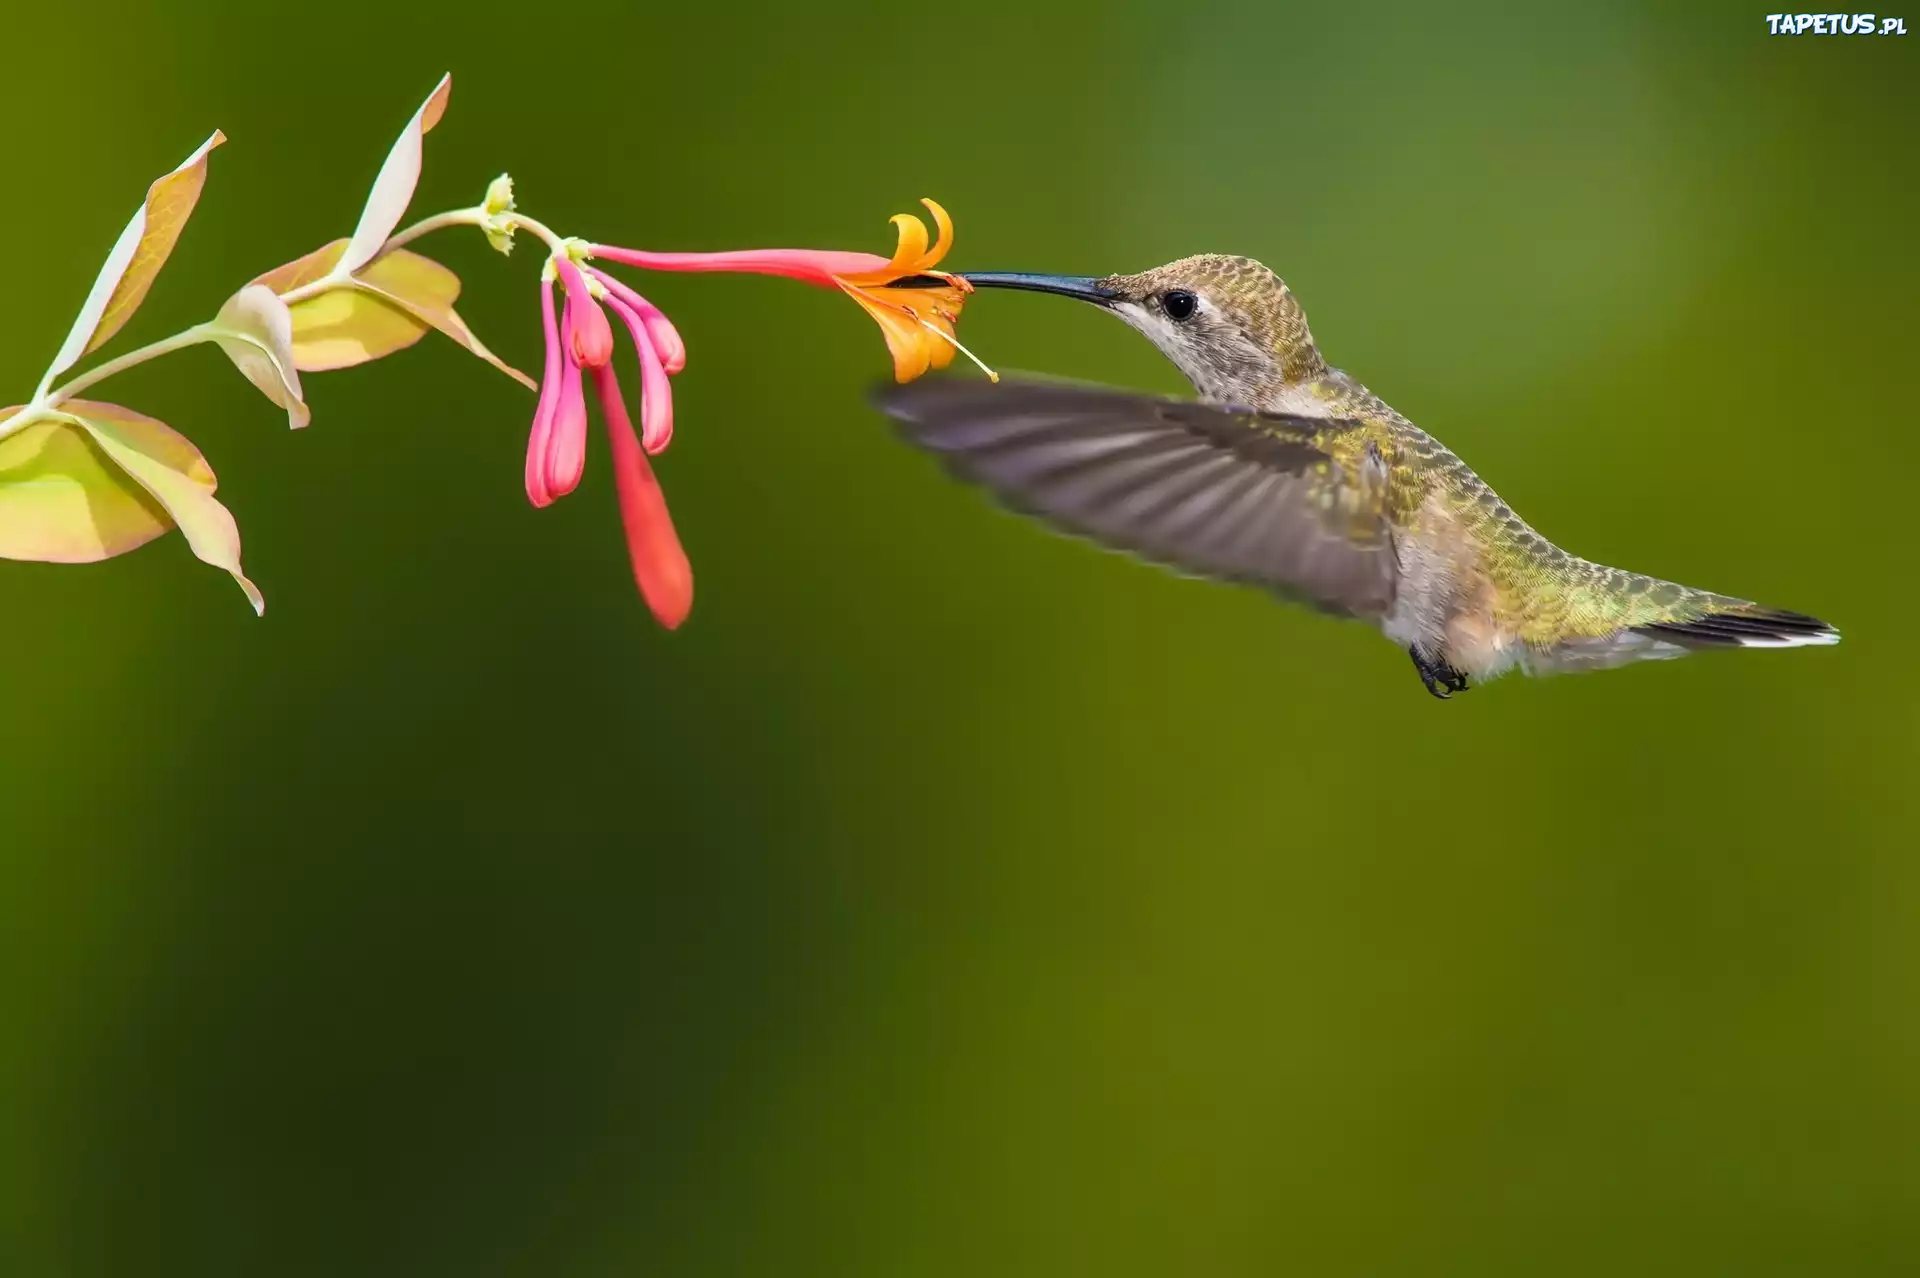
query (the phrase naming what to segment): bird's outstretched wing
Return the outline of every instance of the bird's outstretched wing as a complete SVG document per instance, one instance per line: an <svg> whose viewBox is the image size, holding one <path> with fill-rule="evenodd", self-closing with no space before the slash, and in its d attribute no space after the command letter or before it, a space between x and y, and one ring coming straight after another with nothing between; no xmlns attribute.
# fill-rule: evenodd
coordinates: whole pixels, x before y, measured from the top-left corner
<svg viewBox="0 0 1920 1278"><path fill-rule="evenodd" d="M1068 383L929 379L876 390L876 405L898 421L906 439L939 455L953 475L992 490L1004 504L1062 530L1193 575L1260 585L1343 616L1382 617L1392 606L1397 574L1391 532L1384 513L1388 471L1358 422L1231 409Z"/></svg>

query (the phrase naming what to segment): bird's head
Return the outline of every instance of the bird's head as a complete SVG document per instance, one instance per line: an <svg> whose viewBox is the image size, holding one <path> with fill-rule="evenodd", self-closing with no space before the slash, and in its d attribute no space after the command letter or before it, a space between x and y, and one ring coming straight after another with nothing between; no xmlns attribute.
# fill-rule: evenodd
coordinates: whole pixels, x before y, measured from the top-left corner
<svg viewBox="0 0 1920 1278"><path fill-rule="evenodd" d="M1140 331L1185 374L1201 394L1221 400L1240 400L1276 385L1308 381L1326 371L1299 303L1277 274L1251 258L1220 255L1194 255L1138 274L1089 277L970 271L962 277L975 286L1017 289L1075 297L1109 311Z"/></svg>

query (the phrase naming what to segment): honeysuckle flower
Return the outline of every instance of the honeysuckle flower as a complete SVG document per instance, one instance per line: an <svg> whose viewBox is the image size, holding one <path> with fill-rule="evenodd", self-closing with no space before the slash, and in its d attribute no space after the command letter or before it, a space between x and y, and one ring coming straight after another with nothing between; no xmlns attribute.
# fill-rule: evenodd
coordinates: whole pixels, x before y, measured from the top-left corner
<svg viewBox="0 0 1920 1278"><path fill-rule="evenodd" d="M656 619L668 629L678 628L690 611L694 594L691 567L673 525L663 494L632 425L611 364L598 367L593 373L607 433L623 527L636 584Z"/></svg>
<svg viewBox="0 0 1920 1278"><path fill-rule="evenodd" d="M555 406L548 452L548 489L552 497L564 496L577 487L584 469L587 421L581 365L569 356L563 359L558 399ZM573 323L573 304L570 298L562 311L562 331L568 331Z"/></svg>
<svg viewBox="0 0 1920 1278"><path fill-rule="evenodd" d="M669 445L672 433L671 391L668 376L685 368L686 348L676 329L659 309L629 286L599 269L574 262L571 251L554 253L542 279L542 319L546 350L540 393L530 434L525 478L529 500L541 507L578 485L586 438L582 373L608 366L613 354L613 334L599 303L603 302L621 318L630 335L640 365L642 402L641 444L647 453L657 455ZM556 320L553 289L556 279L565 286L565 302Z"/></svg>
<svg viewBox="0 0 1920 1278"><path fill-rule="evenodd" d="M608 436L622 519L636 584L658 620L671 629L684 620L692 600L692 573L649 462L672 442L673 424L670 377L685 368L687 348L667 316L632 287L592 262L596 257L649 270L768 273L837 289L851 297L882 327L899 381L909 381L965 352L953 331L970 284L935 268L952 246L953 226L945 210L931 199L924 201L939 232L931 242L925 223L910 213L892 218L899 237L892 257L856 252L782 249L708 253L655 253L546 236L553 249L541 275L541 307L545 354L540 392L529 434L524 480L529 500L539 508L574 490L583 474L587 435L583 381L591 373ZM619 318L630 336L640 369L641 423L637 437L613 365L615 342L606 309ZM565 295L556 306L556 283Z"/></svg>
<svg viewBox="0 0 1920 1278"><path fill-rule="evenodd" d="M560 279L566 288L568 304L565 332L568 352L575 364L584 369L602 368L611 360L613 351L613 337L611 328L579 268L569 255L556 254L552 260Z"/></svg>
<svg viewBox="0 0 1920 1278"><path fill-rule="evenodd" d="M665 316L631 288L593 268L582 269L573 257L573 245L552 254L540 282L545 355L539 396L529 436L524 480L530 502L542 507L575 489L584 471L587 429L583 379L591 372L607 433L625 537L637 586L658 621L672 629L686 618L692 601L692 573L646 454L663 451L671 436L669 372L685 366L685 346ZM614 337L600 304L604 301L627 326L641 369L642 431L637 438L613 365ZM564 288L565 300L556 308L555 283Z"/></svg>
<svg viewBox="0 0 1920 1278"><path fill-rule="evenodd" d="M530 432L525 471L525 486L530 501L538 508L551 504L553 496L549 482L549 452L554 418L559 406L565 357L560 346L553 292L554 281L550 274L543 273L541 284L541 301L545 354L538 400Z"/></svg>
<svg viewBox="0 0 1920 1278"><path fill-rule="evenodd" d="M899 235L892 258L869 253L826 250L776 249L697 253L644 251L603 244L590 245L591 256L635 267L666 271L755 273L786 277L840 290L855 300L880 326L894 361L895 379L904 383L950 363L956 351L965 353L993 379L998 377L959 343L954 330L970 286L963 278L935 269L953 245L953 225L946 211L935 200L921 201L933 217L939 235L930 246L925 222L911 213L896 214L891 220ZM914 287L895 287L908 278L916 280Z"/></svg>
<svg viewBox="0 0 1920 1278"><path fill-rule="evenodd" d="M627 284L591 266L586 273L606 290L608 303L622 319L629 332L640 361L642 377L642 415L641 442L648 454L661 454L671 441L673 420L669 375L685 369L686 349L680 335L664 313Z"/></svg>

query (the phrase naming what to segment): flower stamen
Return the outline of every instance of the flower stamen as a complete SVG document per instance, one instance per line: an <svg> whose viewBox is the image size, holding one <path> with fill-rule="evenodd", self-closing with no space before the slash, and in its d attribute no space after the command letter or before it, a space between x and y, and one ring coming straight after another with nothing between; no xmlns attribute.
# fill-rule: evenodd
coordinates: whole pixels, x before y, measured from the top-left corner
<svg viewBox="0 0 1920 1278"><path fill-rule="evenodd" d="M916 318L916 322L940 339L948 343L980 368L990 381L997 384L1000 379L999 374L988 366L955 337L928 321Z"/></svg>

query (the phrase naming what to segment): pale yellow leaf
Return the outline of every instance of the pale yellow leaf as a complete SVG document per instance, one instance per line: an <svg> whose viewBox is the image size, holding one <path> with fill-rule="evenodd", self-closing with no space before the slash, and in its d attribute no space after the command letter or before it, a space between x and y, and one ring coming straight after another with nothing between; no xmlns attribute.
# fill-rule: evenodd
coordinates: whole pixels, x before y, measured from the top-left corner
<svg viewBox="0 0 1920 1278"><path fill-rule="evenodd" d="M411 346L428 331L429 325L392 304L359 290L340 286L290 306L293 328L292 352L299 371L325 371L353 366ZM394 250L365 269L362 274L368 281L402 283L450 306L460 291L460 281L450 270L406 250ZM255 282L282 294L327 276L338 262L348 242L343 238L259 277Z"/></svg>
<svg viewBox="0 0 1920 1278"><path fill-rule="evenodd" d="M83 355L109 340L138 308L178 240L204 186L209 151L226 140L218 130L181 165L152 184L140 209L135 213L112 248L50 371L50 376L65 370Z"/></svg>
<svg viewBox="0 0 1920 1278"><path fill-rule="evenodd" d="M390 354L415 343L431 326L532 390L538 387L532 378L504 363L474 334L454 308L462 287L457 275L439 263L403 248L382 255L357 273L358 288L341 286L291 305L293 324L293 353L300 371L322 371L348 367ZM259 277L256 282L283 294L326 277L340 261L347 241L337 241Z"/></svg>
<svg viewBox="0 0 1920 1278"><path fill-rule="evenodd" d="M0 441L0 558L78 564L104 560L146 544L173 526L173 519L148 492L110 460L85 429L65 420L47 420L32 424ZM16 415L18 408L0 410L0 421Z"/></svg>
<svg viewBox="0 0 1920 1278"><path fill-rule="evenodd" d="M501 360L475 335L451 305L452 299L440 300L435 290L425 286L430 282L425 273L412 268L404 279L389 279L376 283L373 277L388 259L382 258L361 275L370 291L445 334L476 355L532 390L538 391L538 384L531 377ZM443 270L427 259L417 258L418 262ZM454 289L457 295L458 282L456 276Z"/></svg>
<svg viewBox="0 0 1920 1278"><path fill-rule="evenodd" d="M371 260L393 232L412 197L422 168L424 135L439 121L448 101L451 78L449 74L442 79L394 143L372 187L343 259L346 271L354 272Z"/></svg>
<svg viewBox="0 0 1920 1278"><path fill-rule="evenodd" d="M216 480L212 470L191 443L163 423L118 405L76 399L65 402L63 410L82 420L103 452L163 507L183 533L197 558L230 573L259 614L264 612L263 596L241 570L239 533L231 513L215 498Z"/></svg>
<svg viewBox="0 0 1920 1278"><path fill-rule="evenodd" d="M223 306L212 326L216 341L241 372L274 403L287 411L291 429L308 425L311 415L303 400L293 347L293 320L289 309L270 287L254 283L240 290Z"/></svg>

